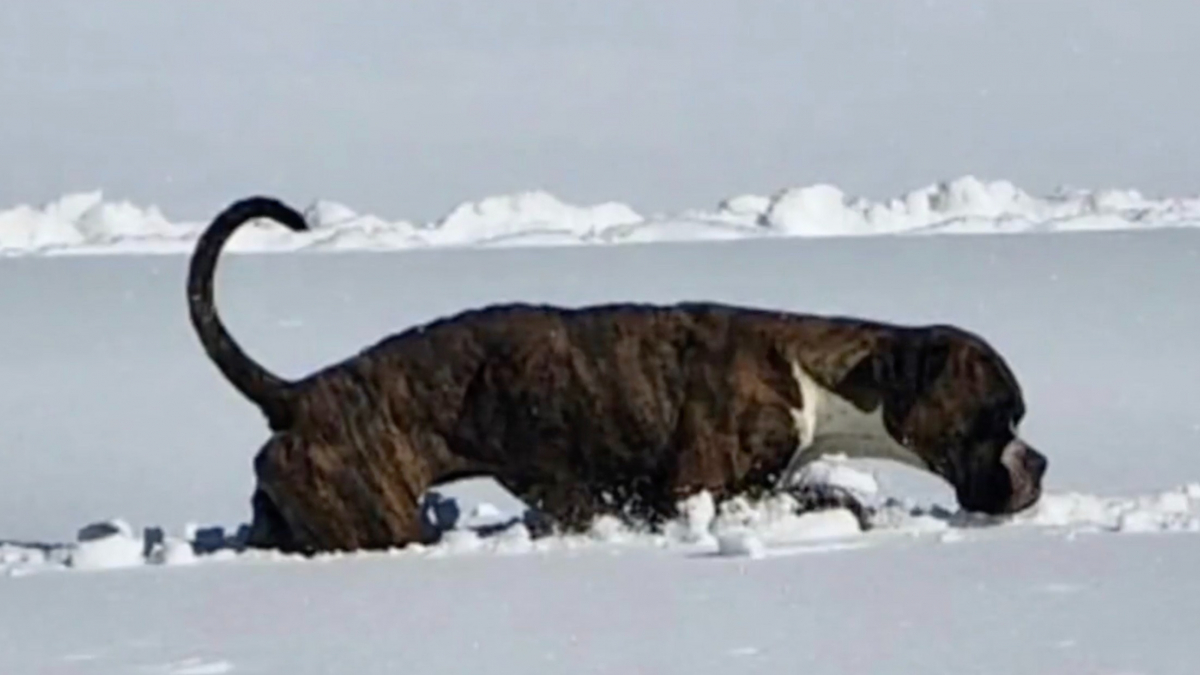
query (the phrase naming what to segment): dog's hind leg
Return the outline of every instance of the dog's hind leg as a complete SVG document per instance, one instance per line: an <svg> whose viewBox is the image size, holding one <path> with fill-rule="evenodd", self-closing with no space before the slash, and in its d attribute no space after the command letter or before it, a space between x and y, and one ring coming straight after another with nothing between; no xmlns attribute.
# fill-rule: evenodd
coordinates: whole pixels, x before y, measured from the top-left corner
<svg viewBox="0 0 1200 675"><path fill-rule="evenodd" d="M261 488L256 488L251 498L252 518L244 540L242 544L248 547L255 548L290 550L296 548L288 524L270 498Z"/></svg>
<svg viewBox="0 0 1200 675"><path fill-rule="evenodd" d="M509 490L530 508L523 519L532 536L537 538L556 533L565 534L580 534L588 532L600 517L612 517L629 529L658 531L665 522L678 515L676 504L664 495L667 489L648 480L646 485L638 485L636 478L628 489L612 491L562 479L542 481L529 486L516 485L502 481Z"/></svg>
<svg viewBox="0 0 1200 675"><path fill-rule="evenodd" d="M585 487L564 479L557 480L549 478L535 480L523 477L501 475L496 478L508 491L525 504L528 509L522 519L533 538L541 538L555 533L574 534L585 532L597 517L612 510L604 507L600 499Z"/></svg>
<svg viewBox="0 0 1200 675"><path fill-rule="evenodd" d="M786 487L783 491L796 501L795 513L800 514L828 510L845 509L852 513L858 521L861 529L865 531L871 529L874 510L861 502L858 498L845 488L830 484L809 484Z"/></svg>
<svg viewBox="0 0 1200 675"><path fill-rule="evenodd" d="M421 462L409 462L413 455L395 447L392 451L374 450L367 459L361 455L362 448L310 442L296 434L279 432L268 442L254 460L258 480L256 512L255 540L273 548L302 552L389 548L423 541L425 537L420 517L419 500L428 484Z"/></svg>

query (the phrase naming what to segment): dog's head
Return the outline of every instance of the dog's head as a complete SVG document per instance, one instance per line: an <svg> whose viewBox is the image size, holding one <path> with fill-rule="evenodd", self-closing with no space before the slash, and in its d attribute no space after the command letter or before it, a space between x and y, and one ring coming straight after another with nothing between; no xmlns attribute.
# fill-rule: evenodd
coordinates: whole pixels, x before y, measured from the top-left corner
<svg viewBox="0 0 1200 675"><path fill-rule="evenodd" d="M1038 501L1049 460L1019 437L1017 429L1025 413L1023 394L1012 372L999 354L981 338L952 327L938 327L902 330L873 358L875 373L884 397L886 423L892 433L926 462L930 469L953 485L960 506L969 511L998 515L1020 512Z"/></svg>

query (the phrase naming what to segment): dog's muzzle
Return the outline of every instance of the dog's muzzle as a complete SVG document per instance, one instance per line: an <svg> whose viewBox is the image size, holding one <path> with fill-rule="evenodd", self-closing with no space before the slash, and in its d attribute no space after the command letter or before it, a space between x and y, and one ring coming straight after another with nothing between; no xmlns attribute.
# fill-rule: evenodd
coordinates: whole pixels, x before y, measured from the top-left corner
<svg viewBox="0 0 1200 675"><path fill-rule="evenodd" d="M1012 492L1006 511L1012 513L1022 511L1037 502L1041 495L1043 478L1049 464L1046 457L1020 439L1015 437L1001 452L1001 463L1008 472L1012 488Z"/></svg>

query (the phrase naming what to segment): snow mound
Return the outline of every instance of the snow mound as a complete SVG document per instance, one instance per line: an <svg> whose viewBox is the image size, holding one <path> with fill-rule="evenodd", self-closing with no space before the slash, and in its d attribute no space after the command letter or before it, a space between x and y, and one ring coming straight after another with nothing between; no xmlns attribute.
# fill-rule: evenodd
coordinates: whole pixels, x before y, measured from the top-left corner
<svg viewBox="0 0 1200 675"><path fill-rule="evenodd" d="M1070 527L1085 531L1143 532L1200 531L1200 484L1191 484L1158 494L1125 499L1103 499L1092 495L1073 493L1046 496L1033 508L1016 519L1018 523L1039 526Z"/></svg>
<svg viewBox="0 0 1200 675"><path fill-rule="evenodd" d="M78 569L112 569L141 566L145 561L145 541L134 533L128 523L122 520L113 520L87 526L80 531L77 543L70 552L68 563L72 567Z"/></svg>
<svg viewBox="0 0 1200 675"><path fill-rule="evenodd" d="M804 465L798 472L794 480L797 485L826 485L841 488L852 493L861 499L876 496L879 492L879 483L874 474L860 470L850 465L851 460L844 455L830 455L821 457Z"/></svg>
<svg viewBox="0 0 1200 675"><path fill-rule="evenodd" d="M755 559L766 557L766 546L760 537L750 530L737 530L718 537L718 555L726 557L747 557Z"/></svg>
<svg viewBox="0 0 1200 675"><path fill-rule="evenodd" d="M569 240L587 240L596 237L598 233L616 226L640 222L642 218L627 205L616 203L608 203L587 207L568 205L545 191L533 191L504 196L493 196L477 202L461 204L440 220L424 229L427 241L434 245L478 244L482 245L529 237L563 237Z"/></svg>
<svg viewBox="0 0 1200 675"><path fill-rule="evenodd" d="M707 491L702 491L680 502L678 507L680 515L676 522L670 523L666 529L669 537L680 542L692 543L712 541L711 529L717 514L716 505L711 493Z"/></svg>
<svg viewBox="0 0 1200 675"><path fill-rule="evenodd" d="M716 535L718 546L717 555L728 557L747 557L756 559L766 557L772 548L784 544L790 545L851 538L860 535L862 531L854 514L845 509L830 509L796 515L786 521L787 528L778 527L778 521L774 527L766 531L757 528L739 527L724 531Z"/></svg>
<svg viewBox="0 0 1200 675"><path fill-rule="evenodd" d="M881 202L849 195L835 185L821 184L783 189L771 195L739 195L720 201L716 207L648 217L617 201L585 206L568 204L548 192L538 190L493 196L455 206L447 215L427 224L360 214L341 203L320 199L303 209L312 231L297 234L270 224L255 224L239 231L230 242L230 251L265 252L300 250L395 250L429 247L534 246L724 240L757 237L822 237L912 234L980 234L1192 227L1200 226L1200 197L1149 199L1134 190L1059 190L1045 197L1033 196L1007 181L984 181L970 175L933 184ZM173 222L156 207L106 201L101 191L69 194L40 208L24 205L0 211L0 254L188 253L206 222Z"/></svg>
<svg viewBox="0 0 1200 675"><path fill-rule="evenodd" d="M740 223L757 223L776 232L793 236L853 236L894 234L965 233L1013 233L1018 232L1129 229L1164 226L1196 226L1200 221L1200 198L1150 200L1133 190L1072 191L1064 189L1045 197L1034 197L1007 181L986 182L970 175L953 180L932 184L881 203L850 196L834 185L823 184L785 189L770 197L744 195L723 201L717 213L718 219Z"/></svg>
<svg viewBox="0 0 1200 675"><path fill-rule="evenodd" d="M857 536L863 533L858 520L849 510L840 508L798 513L796 500L787 494L777 494L756 502L741 498L735 498L725 502L711 526L717 537L749 531L760 537L775 543L812 541Z"/></svg>

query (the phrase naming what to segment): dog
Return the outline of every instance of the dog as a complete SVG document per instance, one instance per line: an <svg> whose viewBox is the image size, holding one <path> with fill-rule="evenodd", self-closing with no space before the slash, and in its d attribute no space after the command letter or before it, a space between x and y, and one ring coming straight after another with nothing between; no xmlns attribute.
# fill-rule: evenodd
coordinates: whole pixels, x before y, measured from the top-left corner
<svg viewBox="0 0 1200 675"><path fill-rule="evenodd" d="M1048 459L1017 434L1026 410L1020 385L1002 357L979 336L949 325L903 326L849 317L811 315L702 302L659 305L620 303L574 308L515 303L471 309L393 334L353 356L294 381L283 380L248 356L222 325L214 303L214 277L221 248L242 224L266 218L297 232L308 229L303 215L276 198L257 196L233 202L215 217L199 238L189 263L187 286L190 319L206 354L232 386L260 409L272 434L254 457L255 484L245 545L304 554L397 547L431 540L421 521L420 500L430 487L470 476L490 476L542 517L548 531L581 532L601 514L636 520L653 528L678 515L678 502L705 489L718 501L786 488L800 466L829 452L897 461L938 476L952 486L962 509L993 515L1014 514L1038 502Z"/></svg>

